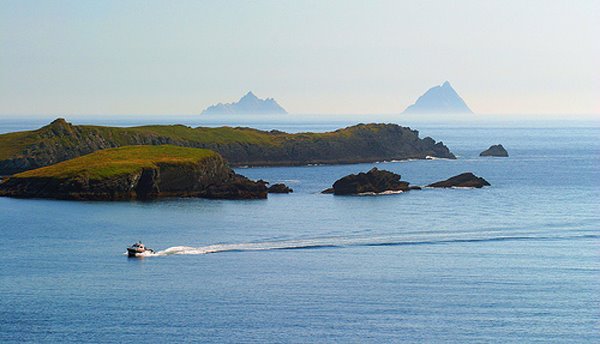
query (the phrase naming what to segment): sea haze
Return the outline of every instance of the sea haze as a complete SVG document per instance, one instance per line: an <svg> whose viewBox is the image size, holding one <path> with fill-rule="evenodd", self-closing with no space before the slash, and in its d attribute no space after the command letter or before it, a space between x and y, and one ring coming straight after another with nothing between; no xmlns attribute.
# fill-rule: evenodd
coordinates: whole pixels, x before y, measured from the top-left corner
<svg viewBox="0 0 600 344"><path fill-rule="evenodd" d="M600 343L600 260L597 252L600 242L600 125L584 126L584 122L482 121L423 120L399 116L374 116L377 121L395 122L418 129L422 135L443 141L459 158L455 160L403 161L366 164L235 169L250 178L286 183L295 190L291 195L270 195L267 201L225 201L194 199L173 199L150 202L83 202L0 198L0 253L0 342L63 342L190 341L210 343L319 342L410 342ZM319 194L340 177L375 167L395 172L414 185L425 185L469 170L493 184L485 189L426 189L397 195L342 197ZM140 118L131 119L67 118L75 123L130 125L177 122L190 125L240 125L291 131L325 131L368 120L369 116L345 117L299 121L288 118L254 117L245 120ZM142 259L127 259L124 247L138 240L161 252L158 256ZM0 132L36 128L49 122L48 118L29 121L0 120ZM499 142L509 151L510 158L479 158L478 153Z"/></svg>

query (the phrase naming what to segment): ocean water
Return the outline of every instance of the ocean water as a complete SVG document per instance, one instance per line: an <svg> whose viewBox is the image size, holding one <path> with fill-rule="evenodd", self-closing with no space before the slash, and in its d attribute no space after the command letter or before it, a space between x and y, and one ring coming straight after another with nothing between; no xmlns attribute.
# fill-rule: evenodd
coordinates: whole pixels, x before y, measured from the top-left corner
<svg viewBox="0 0 600 344"><path fill-rule="evenodd" d="M267 201L222 201L195 199L173 199L151 202L81 202L0 198L0 343L83 341L101 343L125 342L286 343L332 342L355 343L454 343L477 342L522 343L599 343L600 335L600 126L557 125L497 126L459 126L428 122L414 127L449 146L459 160L383 162L368 164L236 169L248 177L289 184L296 191L289 195L270 195ZM396 172L415 185L425 185L468 170L487 179L493 186L482 189L423 190L384 196L337 197L318 193L344 175L368 170L374 166ZM292 131L327 130L341 126L339 121L315 123L255 123L257 127ZM160 252L157 256L140 259L127 259L124 248L138 239ZM510 158L479 158L478 153L495 143L502 143L510 153ZM0 122L0 132L38 127L38 122Z"/></svg>

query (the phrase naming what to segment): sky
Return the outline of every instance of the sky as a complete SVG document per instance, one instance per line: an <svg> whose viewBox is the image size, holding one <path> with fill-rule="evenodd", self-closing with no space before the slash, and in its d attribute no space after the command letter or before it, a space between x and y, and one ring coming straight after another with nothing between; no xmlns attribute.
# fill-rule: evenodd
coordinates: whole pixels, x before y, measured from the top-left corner
<svg viewBox="0 0 600 344"><path fill-rule="evenodd" d="M213 103L236 101L250 89L259 97L273 97L292 114L399 114L429 88L449 80L471 109L480 114L600 114L600 1L353 1L167 1L110 1L14 1L0 0L0 116L46 114L197 114Z"/></svg>

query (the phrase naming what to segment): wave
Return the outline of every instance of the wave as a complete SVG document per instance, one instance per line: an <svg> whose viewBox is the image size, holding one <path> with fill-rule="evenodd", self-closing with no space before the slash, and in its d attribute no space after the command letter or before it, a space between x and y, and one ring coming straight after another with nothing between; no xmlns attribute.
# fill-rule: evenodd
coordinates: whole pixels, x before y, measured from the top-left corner
<svg viewBox="0 0 600 344"><path fill-rule="evenodd" d="M451 161L456 159L443 158L432 156L427 156L426 155L425 160L444 160ZM456 156L457 158L460 156Z"/></svg>
<svg viewBox="0 0 600 344"><path fill-rule="evenodd" d="M379 192L380 193L374 192L370 192L358 193L358 196L371 196L388 195L399 194L405 192L401 190L385 190L387 191Z"/></svg>
<svg viewBox="0 0 600 344"><path fill-rule="evenodd" d="M272 241L249 243L225 244L218 244L200 247L178 246L168 248L152 254L146 254L145 256L151 257L174 255L200 255L213 253L230 252L260 251L267 250L300 249L320 248L331 247L336 247L339 245L314 242L310 240L299 240L297 241Z"/></svg>
<svg viewBox="0 0 600 344"><path fill-rule="evenodd" d="M429 238L425 235L400 238L386 237L336 237L294 240L272 241L240 243L224 244L217 244L199 247L181 246L176 246L155 252L141 255L145 257L157 257L175 255L199 255L229 252L266 251L281 250L317 249L330 248L359 247L399 246L418 245L433 245L463 243L474 243L489 242L534 240L538 241L555 240L592 239L600 239L600 235L589 234L577 235L526 235L455 237L449 234L445 237Z"/></svg>

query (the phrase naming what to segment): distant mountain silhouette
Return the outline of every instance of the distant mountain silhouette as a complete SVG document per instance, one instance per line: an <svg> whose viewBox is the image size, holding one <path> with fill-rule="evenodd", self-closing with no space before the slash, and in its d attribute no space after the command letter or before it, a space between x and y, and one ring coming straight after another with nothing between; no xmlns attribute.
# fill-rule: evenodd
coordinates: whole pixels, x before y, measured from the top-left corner
<svg viewBox="0 0 600 344"><path fill-rule="evenodd" d="M424 94L418 98L415 104L408 106L404 112L408 114L455 113L459 113L463 114L468 113L473 113L469 108L464 101L453 88L447 80L440 86L436 86L431 88Z"/></svg>
<svg viewBox="0 0 600 344"><path fill-rule="evenodd" d="M273 98L261 99L257 97L250 91L237 102L231 103L221 103L210 106L203 111L202 114L287 114L286 110L281 107Z"/></svg>

